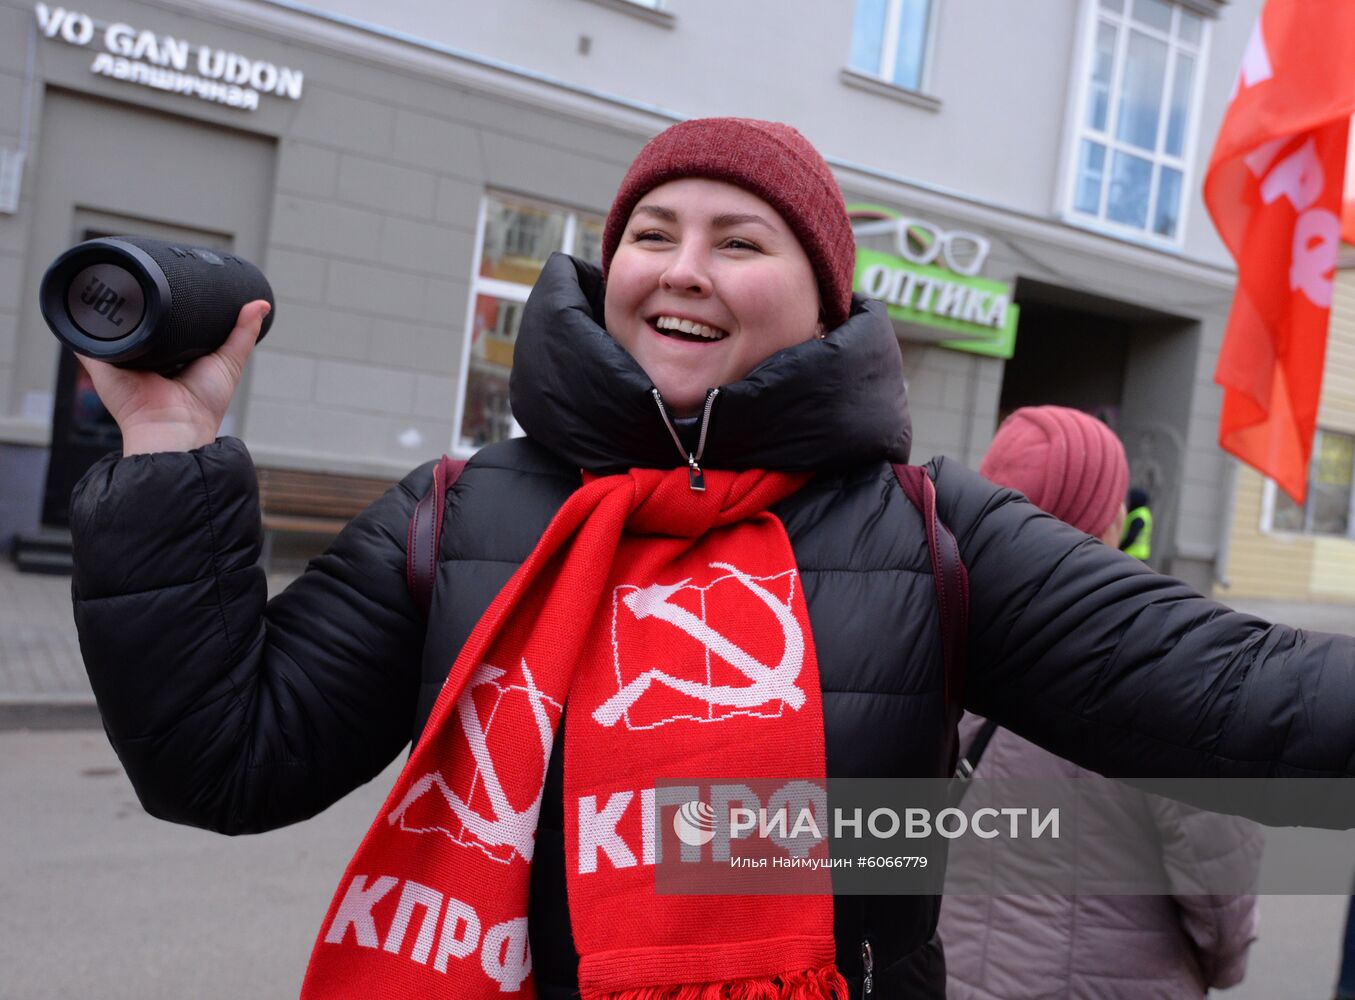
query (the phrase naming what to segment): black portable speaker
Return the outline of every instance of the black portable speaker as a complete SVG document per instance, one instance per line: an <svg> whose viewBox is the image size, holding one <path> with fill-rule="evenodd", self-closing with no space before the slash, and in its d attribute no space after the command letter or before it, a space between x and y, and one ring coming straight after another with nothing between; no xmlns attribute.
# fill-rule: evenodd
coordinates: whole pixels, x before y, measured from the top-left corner
<svg viewBox="0 0 1355 1000"><path fill-rule="evenodd" d="M125 367L170 372L220 346L230 334L242 305L259 298L274 304L273 292L262 272L248 260L213 250L139 236L118 236L85 241L63 252L48 269L41 282L40 305L44 318L56 337L77 353ZM269 331L275 312L271 311L263 322L259 340Z"/></svg>

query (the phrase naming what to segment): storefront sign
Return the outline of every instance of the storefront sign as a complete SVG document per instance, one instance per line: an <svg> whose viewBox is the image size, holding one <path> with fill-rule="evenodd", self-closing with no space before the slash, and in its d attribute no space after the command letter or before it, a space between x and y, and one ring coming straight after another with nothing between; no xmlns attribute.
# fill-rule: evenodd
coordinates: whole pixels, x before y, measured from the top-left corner
<svg viewBox="0 0 1355 1000"><path fill-rule="evenodd" d="M44 37L87 48L97 41L103 50L96 55L90 70L95 74L252 111L258 108L261 93L299 101L304 81L303 72L260 60L252 60L238 53L193 43L118 22L102 25L87 14L37 2L35 9L38 26Z"/></svg>
<svg viewBox="0 0 1355 1000"><path fill-rule="evenodd" d="M979 276L991 247L987 239L977 234L944 230L929 222L904 217L889 208L870 205L847 206L857 237L891 235L895 238L894 254L858 246L855 290L884 302L892 318L908 327L921 328L919 339L952 349L1007 359L1013 355L1019 307L1012 303L1010 286Z"/></svg>

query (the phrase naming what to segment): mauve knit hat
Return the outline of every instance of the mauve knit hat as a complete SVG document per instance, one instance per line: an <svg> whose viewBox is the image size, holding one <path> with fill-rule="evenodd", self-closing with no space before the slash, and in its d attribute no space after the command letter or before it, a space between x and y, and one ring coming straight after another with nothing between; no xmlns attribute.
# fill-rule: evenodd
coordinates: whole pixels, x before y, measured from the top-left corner
<svg viewBox="0 0 1355 1000"><path fill-rule="evenodd" d="M1042 510L1098 538L1112 525L1127 492L1129 473L1124 447L1116 436L1103 422L1074 409L1051 405L1017 409L1000 426L980 468L980 474L994 482L1020 491Z"/></svg>
<svg viewBox="0 0 1355 1000"><path fill-rule="evenodd" d="M750 191L774 207L792 229L809 258L818 280L827 326L830 330L845 321L850 311L855 262L855 243L841 190L823 158L797 130L781 123L741 118L694 119L669 127L646 144L629 168L610 210L603 234L602 267L605 277L635 205L652 189L675 179L699 177L729 182Z"/></svg>

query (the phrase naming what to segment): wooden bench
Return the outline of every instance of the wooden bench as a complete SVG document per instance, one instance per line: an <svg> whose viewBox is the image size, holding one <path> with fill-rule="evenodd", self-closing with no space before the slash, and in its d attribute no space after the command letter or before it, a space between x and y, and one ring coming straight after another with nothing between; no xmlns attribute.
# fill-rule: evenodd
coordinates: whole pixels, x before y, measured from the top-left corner
<svg viewBox="0 0 1355 1000"><path fill-rule="evenodd" d="M273 538L278 533L309 535L331 538L339 533L348 521L381 495L393 484L392 480L373 477L344 475L293 469L257 468L264 535L263 562L266 570L271 564Z"/></svg>

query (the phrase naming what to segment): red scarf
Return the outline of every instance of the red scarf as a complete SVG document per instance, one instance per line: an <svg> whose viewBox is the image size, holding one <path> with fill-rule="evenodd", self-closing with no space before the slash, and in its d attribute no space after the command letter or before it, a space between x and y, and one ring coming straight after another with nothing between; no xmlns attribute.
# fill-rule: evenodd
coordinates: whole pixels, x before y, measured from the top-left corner
<svg viewBox="0 0 1355 1000"><path fill-rule="evenodd" d="M680 896L656 894L653 838L654 782L665 777L740 781L762 777L822 779L825 771L821 691L804 596L785 529L766 508L796 491L807 477L756 471L706 473L706 491L690 490L687 470L642 470L589 481L565 503L534 550L481 619L453 666L417 747L346 872L321 930L302 990L302 998L535 997L527 928L529 872L547 762L563 704L568 704L564 789L568 896L584 1000L846 998L846 985L834 967L831 890L816 896Z"/></svg>

